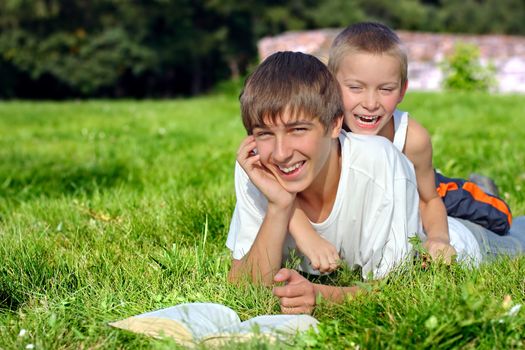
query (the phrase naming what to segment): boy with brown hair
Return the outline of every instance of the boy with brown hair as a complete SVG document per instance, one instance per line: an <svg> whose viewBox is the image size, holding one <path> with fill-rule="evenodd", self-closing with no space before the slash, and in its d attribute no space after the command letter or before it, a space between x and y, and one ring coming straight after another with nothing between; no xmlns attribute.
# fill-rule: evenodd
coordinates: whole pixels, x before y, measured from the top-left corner
<svg viewBox="0 0 525 350"><path fill-rule="evenodd" d="M247 275L253 281L268 285L274 282L286 282L286 286L274 287L274 294L280 297L282 310L286 313L310 312L315 304L316 295L320 294L329 300L341 301L346 293L354 293L359 289L355 286L337 287L311 283L294 270L281 268L297 245L289 234L290 219L297 209L309 219L309 223L333 245L350 268L361 268L363 277L381 278L402 262L411 252L409 238L421 231L416 183L412 164L384 138L356 135L342 131L343 107L339 86L324 64L312 56L300 53L280 52L266 58L246 81L240 99L243 122L249 136L243 140L238 150L235 171L236 204L226 245L232 252L231 281ZM315 273L304 259L297 269L311 273Z"/></svg>

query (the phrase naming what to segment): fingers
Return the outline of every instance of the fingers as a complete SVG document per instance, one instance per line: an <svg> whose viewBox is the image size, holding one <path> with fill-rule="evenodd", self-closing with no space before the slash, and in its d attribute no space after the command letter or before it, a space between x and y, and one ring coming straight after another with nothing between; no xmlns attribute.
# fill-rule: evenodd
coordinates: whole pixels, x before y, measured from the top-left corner
<svg viewBox="0 0 525 350"><path fill-rule="evenodd" d="M445 262L449 262L456 253L455 249L449 246L450 247L434 247L430 249L429 248L429 253L432 259L435 260L444 260Z"/></svg>
<svg viewBox="0 0 525 350"><path fill-rule="evenodd" d="M239 146L237 153L237 158L243 159L256 154L252 152L256 147L256 143L255 139L253 135L249 135L251 136L248 136L243 140Z"/></svg>
<svg viewBox="0 0 525 350"><path fill-rule="evenodd" d="M287 294L292 296L284 296L280 297L280 302L281 312L287 314L299 314L304 313L309 314L313 312L316 303L314 291L310 289L307 285L301 286L292 285L292 286L277 287L281 289L277 291L277 294Z"/></svg>
<svg viewBox="0 0 525 350"><path fill-rule="evenodd" d="M339 259L340 261L338 254L331 254L327 256L323 256L321 265L318 270L322 273L327 273L332 272L338 268L339 266Z"/></svg>
<svg viewBox="0 0 525 350"><path fill-rule="evenodd" d="M273 292L274 295L280 298L281 312L287 314L292 314L311 313L315 306L315 292L314 285L294 270L286 269L281 269L276 275L274 279L280 282L287 282L287 285L278 287L274 287Z"/></svg>
<svg viewBox="0 0 525 350"><path fill-rule="evenodd" d="M431 241L427 241L425 245L424 245L428 252L432 260L436 261L440 261L446 264L450 264L455 261L455 257L457 254L456 250L449 244L439 242Z"/></svg>
<svg viewBox="0 0 525 350"><path fill-rule="evenodd" d="M438 261L442 261L446 264L448 265L454 262L455 260L456 253L455 249L451 248L452 249L447 249L439 250L433 254L432 253L430 254L432 259Z"/></svg>
<svg viewBox="0 0 525 350"><path fill-rule="evenodd" d="M315 305L311 305L293 306L287 306L281 305L281 312L284 314L312 314L315 308Z"/></svg>
<svg viewBox="0 0 525 350"><path fill-rule="evenodd" d="M237 161L252 180L255 173L252 171L256 169L265 170L260 161L260 155L253 152L256 146L255 139L252 134L243 140L240 145L237 152Z"/></svg>
<svg viewBox="0 0 525 350"><path fill-rule="evenodd" d="M273 292L275 296L282 297L295 297L302 294L304 289L304 286L308 287L311 283L304 277L296 271L291 269L281 268L274 277L274 281L279 282L285 282L286 285L278 287L274 287Z"/></svg>
<svg viewBox="0 0 525 350"><path fill-rule="evenodd" d="M274 277L274 281L277 282L288 282L291 278L293 272L297 273L293 270L285 268L281 268Z"/></svg>
<svg viewBox="0 0 525 350"><path fill-rule="evenodd" d="M315 256L310 259L310 264L314 270L318 270L322 273L327 273L335 271L339 266L340 258L334 248L334 251L323 255L319 255Z"/></svg>

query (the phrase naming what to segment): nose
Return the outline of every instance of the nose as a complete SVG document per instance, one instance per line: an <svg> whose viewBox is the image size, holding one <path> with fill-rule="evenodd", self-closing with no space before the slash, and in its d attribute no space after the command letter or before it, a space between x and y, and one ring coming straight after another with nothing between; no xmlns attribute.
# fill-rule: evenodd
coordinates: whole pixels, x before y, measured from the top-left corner
<svg viewBox="0 0 525 350"><path fill-rule="evenodd" d="M291 157L293 152L292 148L290 147L288 138L285 136L276 136L275 139L274 148L272 156L273 160L278 163L284 163L288 161Z"/></svg>
<svg viewBox="0 0 525 350"><path fill-rule="evenodd" d="M378 108L378 100L377 95L375 91L368 91L363 101L363 107L368 110L372 111Z"/></svg>

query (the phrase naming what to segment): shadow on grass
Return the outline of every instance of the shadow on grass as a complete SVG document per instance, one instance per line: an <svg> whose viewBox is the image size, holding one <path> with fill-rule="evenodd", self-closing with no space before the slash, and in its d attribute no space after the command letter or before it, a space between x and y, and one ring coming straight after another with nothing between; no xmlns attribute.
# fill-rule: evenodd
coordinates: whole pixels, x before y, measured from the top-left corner
<svg viewBox="0 0 525 350"><path fill-rule="evenodd" d="M22 300L21 300L7 291L2 287L0 287L0 311L5 310L16 311L22 303Z"/></svg>
<svg viewBox="0 0 525 350"><path fill-rule="evenodd" d="M56 294L71 294L83 286L77 265L77 260L68 253L58 253L51 236L46 235L42 237L29 236L21 240L7 238L0 249L0 260L2 264L0 268L0 310L8 310L15 311L34 297L50 296Z"/></svg>
<svg viewBox="0 0 525 350"><path fill-rule="evenodd" d="M57 163L41 162L32 162L30 166L11 170L5 180L0 185L0 197L7 199L14 199L23 200L39 196L51 197L60 196L66 194L84 193L89 194L98 190L110 188L122 184L130 183L135 186L142 187L142 183L136 171L134 172L129 166L121 161L110 162L86 164L67 164L61 165Z"/></svg>

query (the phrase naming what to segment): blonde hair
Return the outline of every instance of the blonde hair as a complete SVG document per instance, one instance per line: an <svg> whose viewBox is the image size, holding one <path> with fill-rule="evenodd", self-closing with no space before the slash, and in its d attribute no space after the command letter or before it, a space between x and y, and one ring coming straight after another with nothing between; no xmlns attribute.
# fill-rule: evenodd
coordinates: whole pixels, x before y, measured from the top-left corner
<svg viewBox="0 0 525 350"><path fill-rule="evenodd" d="M342 60L348 55L355 53L365 53L379 55L383 54L390 55L398 59L400 63L400 71L401 85L403 86L407 80L407 56L406 51L401 41L396 33L390 28L380 23L372 22L361 22L349 26L339 33L334 40L330 49L329 56L328 67L334 75L340 70Z"/></svg>
<svg viewBox="0 0 525 350"><path fill-rule="evenodd" d="M266 58L246 80L240 96L241 113L244 126L250 135L254 127L266 125L269 121L273 123L285 113L289 113L294 117L302 116L307 118L318 119L327 132L338 117L343 117L343 104L339 85L326 66L314 56L298 52L277 52Z"/></svg>

